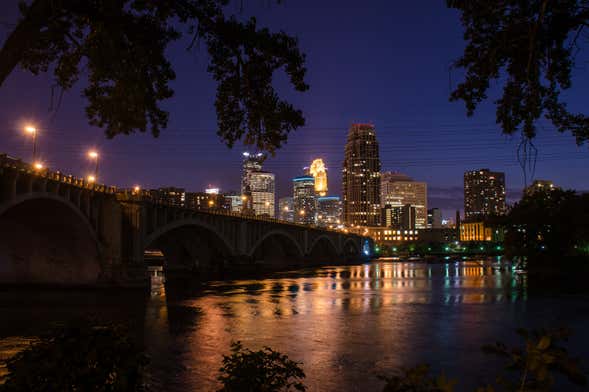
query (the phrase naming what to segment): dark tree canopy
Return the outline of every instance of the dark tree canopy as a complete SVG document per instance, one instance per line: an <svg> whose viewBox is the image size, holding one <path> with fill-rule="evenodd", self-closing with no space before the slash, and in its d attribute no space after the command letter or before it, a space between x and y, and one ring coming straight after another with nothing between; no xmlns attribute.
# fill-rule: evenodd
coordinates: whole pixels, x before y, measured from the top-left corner
<svg viewBox="0 0 589 392"><path fill-rule="evenodd" d="M531 139L536 135L536 121L543 116L551 121L560 132L571 132L579 145L589 141L589 117L582 114L570 113L565 102L560 99L561 92L571 87L571 71L574 65L578 39L589 22L589 0L447 0L448 7L461 11L461 21L465 28L464 37L467 43L463 55L453 65L458 68L464 68L466 72L465 80L451 93L451 100L464 100L468 116L472 115L478 104L487 99L487 93L491 80L500 81L503 87L502 95L496 102L496 120L506 134L522 132L525 137Z"/></svg>
<svg viewBox="0 0 589 392"><path fill-rule="evenodd" d="M171 42L187 36L190 48L197 39L205 43L211 59L208 69L218 83L216 106L219 136L230 147L239 140L272 153L284 143L290 131L305 124L301 111L279 98L272 84L274 71L284 69L296 91L306 91L304 56L299 50L296 39L282 32L273 33L264 28L258 28L253 18L243 22L225 14L224 8L230 0L33 0L20 2L22 17L0 51L0 86L17 66L36 74L52 70L57 85L66 91L82 78L87 78L83 94L87 101L86 111L90 124L104 128L107 136L149 131L156 137L167 126L169 114L160 108L162 101L174 95L169 83L176 77L165 51Z"/></svg>

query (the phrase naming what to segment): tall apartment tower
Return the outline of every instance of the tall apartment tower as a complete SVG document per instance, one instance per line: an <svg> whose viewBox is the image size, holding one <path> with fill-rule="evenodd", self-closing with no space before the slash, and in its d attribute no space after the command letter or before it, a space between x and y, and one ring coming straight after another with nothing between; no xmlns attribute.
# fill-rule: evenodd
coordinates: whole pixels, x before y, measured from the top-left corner
<svg viewBox="0 0 589 392"><path fill-rule="evenodd" d="M352 124L349 130L345 151L342 177L343 211L344 222L349 225L376 226L380 225L380 173L381 165L379 157L379 147L376 137L375 127L371 124Z"/></svg>
<svg viewBox="0 0 589 392"><path fill-rule="evenodd" d="M275 217L275 174L262 171L262 164L265 158L262 153L255 153L243 152L243 166L241 186L242 202L242 212L248 214L262 215L271 217Z"/></svg>
<svg viewBox="0 0 589 392"><path fill-rule="evenodd" d="M488 169L478 169L480 170L469 171L464 173L464 207L465 221L471 221L481 219L491 215L503 215L506 211L505 176L503 172L492 172Z"/></svg>
<svg viewBox="0 0 589 392"><path fill-rule="evenodd" d="M316 224L316 215L317 203L315 193L315 180L313 176L301 176L293 178L293 198L294 222L304 224Z"/></svg>

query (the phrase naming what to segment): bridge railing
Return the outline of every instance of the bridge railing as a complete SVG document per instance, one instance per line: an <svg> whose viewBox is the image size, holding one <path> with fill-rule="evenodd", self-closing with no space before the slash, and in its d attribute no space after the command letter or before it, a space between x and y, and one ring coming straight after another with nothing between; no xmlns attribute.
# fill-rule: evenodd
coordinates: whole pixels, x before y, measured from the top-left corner
<svg viewBox="0 0 589 392"><path fill-rule="evenodd" d="M191 208L171 203L162 202L154 197L152 193L148 190L141 190L126 189L117 191L117 199L121 201L144 203L148 203L159 206L174 208L191 212L195 212L213 215L219 215L251 220L294 226L300 228L313 229L340 233L343 231L336 229L332 229L316 225L302 224L265 216L249 214L244 214L240 212L235 212L219 208Z"/></svg>
<svg viewBox="0 0 589 392"><path fill-rule="evenodd" d="M113 186L109 186L89 181L83 178L76 177L72 175L66 175L58 171L52 171L45 168L38 169L31 164L23 161L17 158L11 157L6 154L0 154L0 167L13 169L19 172L41 178L45 178L51 180L81 188L103 193L114 194L117 192L117 188Z"/></svg>

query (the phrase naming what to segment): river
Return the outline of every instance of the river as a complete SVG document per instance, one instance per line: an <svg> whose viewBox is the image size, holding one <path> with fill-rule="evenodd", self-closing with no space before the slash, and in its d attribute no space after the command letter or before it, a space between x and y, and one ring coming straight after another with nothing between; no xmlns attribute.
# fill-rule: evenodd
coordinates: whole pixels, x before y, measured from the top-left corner
<svg viewBox="0 0 589 392"><path fill-rule="evenodd" d="M265 278L217 281L198 286L188 283L154 287L150 295L117 291L51 290L5 290L0 292L0 359L9 355L50 325L80 315L93 314L102 319L128 322L145 343L150 356L149 381L155 390L176 391L210 391L218 387L216 380L223 353L228 353L231 340L240 340L244 346L254 349L269 346L302 363L309 391L379 391L383 385L376 375L387 374L400 367L429 362L433 369L459 380L459 390L470 390L494 379L502 362L481 352L480 346L500 340L512 345L521 342L515 332L517 327L544 328L566 326L572 329L571 353L589 359L589 341L584 335L589 326L589 302L586 295L532 295L527 292L525 276L513 274L511 269L492 260L442 264L376 260L362 265L313 268L269 275Z"/></svg>

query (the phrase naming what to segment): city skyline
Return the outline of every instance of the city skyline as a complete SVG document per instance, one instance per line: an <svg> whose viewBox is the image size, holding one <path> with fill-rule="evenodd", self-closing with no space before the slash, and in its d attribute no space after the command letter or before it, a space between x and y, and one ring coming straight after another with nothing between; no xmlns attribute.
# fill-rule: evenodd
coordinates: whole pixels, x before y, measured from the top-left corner
<svg viewBox="0 0 589 392"><path fill-rule="evenodd" d="M310 91L303 95L294 95L292 99L303 108L308 124L290 135L288 144L265 162L267 170L276 174L276 198L287 196L291 191L290 179L298 175L303 167L320 155L330 171L330 194L341 195L341 172L345 134L351 123L369 121L377 126L381 148L382 171L399 171L428 184L429 206L443 208L445 218L463 206L462 175L464 171L487 167L506 173L508 202L518 199L525 185L516 155L519 137L503 137L495 124L493 109L485 105L470 119L466 117L462 104L448 102L450 77L452 85L459 75L449 75L448 64L461 53L462 30L453 11L442 7L424 10L415 5L405 5L392 14L390 6L381 4L367 10L345 3L335 11L341 23L324 29L320 10L309 12L314 6L309 0L270 8L254 6L245 8L270 27L280 26L300 37L301 48L308 54ZM136 184L144 188L176 186L191 190L203 190L210 183L224 190L239 190L240 154L249 148L237 144L231 151L222 145L215 134L214 95L213 82L205 70L206 61L186 55L183 48L177 47L172 51L178 78L174 85L177 94L165 104L171 112L169 129L163 131L158 140L147 134L138 134L107 140L101 129L88 126L78 92L84 86L77 86L63 97L59 110L51 110L51 80L46 74L35 78L17 69L5 82L5 93L0 98L1 150L29 161L30 141L21 134L22 124L28 120L39 128L39 152L50 167L85 177L91 170L91 164L84 156L92 146L101 152L100 174L105 183L127 188ZM535 178L545 178L566 189L589 190L589 182L582 174L589 163L587 147L576 147L570 134L560 134L543 123L535 143L539 151ZM582 109L583 101L575 91L583 89L589 78L581 73L571 95L570 105L573 110ZM358 17L370 19L381 32L378 36L360 26L348 23ZM435 36L422 33L422 26L429 20L436 20L439 30ZM16 20L17 10L15 2L6 5L6 20ZM383 60L377 64L358 60L377 53ZM294 21L293 15L309 15L306 27ZM330 57L341 65L334 69L324 60ZM345 45L333 39L342 34L349 39ZM402 38L395 38L401 26L406 32ZM412 25L403 22L412 17L419 22ZM401 54L403 62L394 61ZM374 37L370 46L364 44Z"/></svg>

